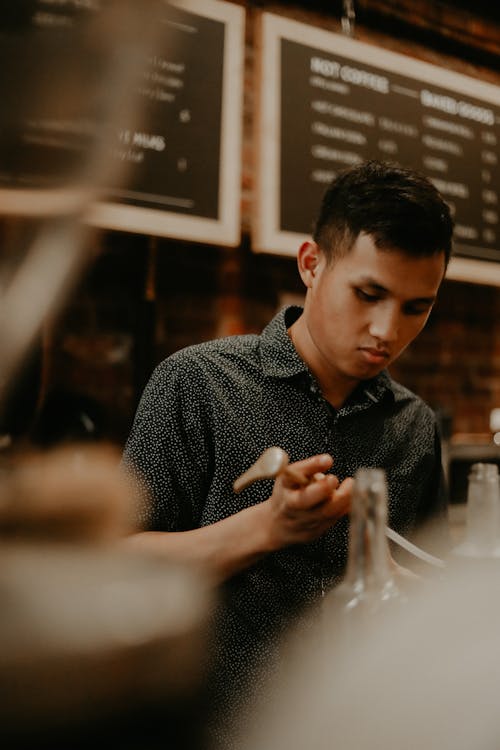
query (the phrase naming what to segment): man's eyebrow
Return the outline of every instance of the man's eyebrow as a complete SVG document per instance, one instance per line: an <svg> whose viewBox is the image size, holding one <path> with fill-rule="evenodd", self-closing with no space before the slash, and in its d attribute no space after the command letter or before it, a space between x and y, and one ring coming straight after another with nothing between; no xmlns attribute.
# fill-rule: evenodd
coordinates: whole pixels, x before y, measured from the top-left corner
<svg viewBox="0 0 500 750"><path fill-rule="evenodd" d="M432 304L436 301L437 297L435 294L434 296L413 298L407 301L405 304L423 303L428 304Z"/></svg>
<svg viewBox="0 0 500 750"><path fill-rule="evenodd" d="M368 286L378 291L387 292L388 289L376 281L376 280L369 276L362 276L356 280L356 285L361 285Z"/></svg>
<svg viewBox="0 0 500 750"><path fill-rule="evenodd" d="M376 281L373 277L367 276L362 276L356 281L356 285L361 285L366 286L378 292L385 293L389 292L388 289ZM404 304L410 304L419 303L432 304L437 300L437 295L432 295L430 296L418 297L407 300Z"/></svg>

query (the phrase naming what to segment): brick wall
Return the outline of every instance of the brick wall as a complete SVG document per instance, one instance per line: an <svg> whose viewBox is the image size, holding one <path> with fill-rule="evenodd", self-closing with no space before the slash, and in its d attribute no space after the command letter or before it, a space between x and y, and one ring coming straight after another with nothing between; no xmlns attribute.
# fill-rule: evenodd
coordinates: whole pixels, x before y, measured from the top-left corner
<svg viewBox="0 0 500 750"><path fill-rule="evenodd" d="M177 348L220 335L260 330L288 295L301 295L302 289L293 259L251 253L249 232L253 195L254 173L252 131L254 107L253 69L255 53L254 30L258 6L336 31L340 28L338 15L326 15L318 3L247 3L247 39L245 82L242 207L242 245L237 250L123 233L101 232L94 237L95 258L71 293L62 311L44 330L44 348L46 360L44 394L61 390L79 394L92 401L102 434L121 443L126 437L140 392L154 364ZM453 431L464 433L487 433L489 410L500 405L500 288L445 281L439 301L424 331L393 368L393 374L432 404L453 414ZM497 71L478 64L476 55L457 57L419 35L417 22L433 6L427 2L415 2L406 16L406 34L393 35L381 2L372 4L379 13L376 27L357 25L358 38L493 82L500 82ZM475 37L480 38L481 29L491 35L489 24L482 23ZM366 9L371 3L363 2L361 8Z"/></svg>

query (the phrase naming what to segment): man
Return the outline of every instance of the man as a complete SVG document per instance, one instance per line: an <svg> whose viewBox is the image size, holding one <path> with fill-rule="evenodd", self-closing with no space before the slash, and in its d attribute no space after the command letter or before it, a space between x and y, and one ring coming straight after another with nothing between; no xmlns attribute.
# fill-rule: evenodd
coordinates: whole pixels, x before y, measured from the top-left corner
<svg viewBox="0 0 500 750"><path fill-rule="evenodd" d="M422 175L387 164L372 161L341 174L326 191L313 236L298 249L298 269L306 290L304 309L291 307L279 312L260 335L236 336L197 345L175 353L159 365L145 390L123 458L144 487L144 532L135 536L134 543L172 558L198 563L224 581L219 627L219 648L211 686L223 711L244 701L252 676L271 659L271 646L294 619L342 576L346 559L351 478L359 466L378 466L386 469L390 492L389 524L404 535L442 509L440 442L433 412L416 396L391 379L386 369L423 328L436 298L450 256L452 227L449 209L431 183ZM232 483L268 446L280 446L306 477L325 472L325 478L303 487L284 473L275 480L258 481L237 495Z"/></svg>

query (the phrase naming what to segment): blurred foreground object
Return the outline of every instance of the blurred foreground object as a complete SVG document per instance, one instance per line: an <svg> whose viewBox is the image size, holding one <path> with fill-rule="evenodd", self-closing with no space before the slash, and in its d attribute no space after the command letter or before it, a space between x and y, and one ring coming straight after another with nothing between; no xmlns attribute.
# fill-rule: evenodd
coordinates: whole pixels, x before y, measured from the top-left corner
<svg viewBox="0 0 500 750"><path fill-rule="evenodd" d="M467 557L481 559L500 558L500 482L497 463L478 463L472 464L468 477L468 483L466 513L466 535L464 541L453 550L454 554L460 557Z"/></svg>
<svg viewBox="0 0 500 750"><path fill-rule="evenodd" d="M500 572L499 566L458 565L447 569L446 579L429 583L417 590L405 606L394 612L390 622L377 623L360 637L356 649L341 653L335 648L333 631L330 654L313 639L303 639L275 690L259 703L259 710L253 728L245 731L236 747L240 750L379 750L442 750L447 747L456 750L491 750L500 744L500 718L498 710L498 696L500 692L500 599L498 595Z"/></svg>
<svg viewBox="0 0 500 750"><path fill-rule="evenodd" d="M0 534L5 544L8 539L21 541L36 540L51 542L62 541L97 542L114 540L132 531L133 498L131 485L118 471L120 456L118 449L111 445L91 445L72 443L46 452L34 452L22 455L0 485Z"/></svg>
<svg viewBox="0 0 500 750"><path fill-rule="evenodd" d="M14 378L44 321L59 308L89 260L89 230L84 221L89 210L109 186L122 183L127 177L126 164L115 156L120 129L142 121L139 89L149 55L154 54L161 33L157 18L165 3L155 0L89 0L85 2L34 0L14 0L2 4L0 23L0 229L1 250L0 281L0 426Z"/></svg>
<svg viewBox="0 0 500 750"><path fill-rule="evenodd" d="M169 746L185 750L201 748L203 727L203 674L212 602L212 589L198 571L125 550L118 542L132 530L132 489L119 470L118 452L113 446L70 445L22 457L11 468L0 486L0 683L0 744L12 750L38 748L93 748L97 743L112 747L144 749Z"/></svg>
<svg viewBox="0 0 500 750"><path fill-rule="evenodd" d="M200 572L124 550L119 541L132 529L132 491L119 472L119 456L112 447L73 444L43 452L13 451L0 465L0 744L10 750L85 749L98 745L145 750L162 747L191 750L201 743L203 671L212 591ZM16 398L15 381L44 324L59 309L91 257L85 220L91 205L126 176L126 163L115 156L121 128L132 128L142 117L139 92L146 65L165 29L157 20L167 3L156 0L13 0L2 4L0 16L0 261L0 430L6 443L19 434L20 404L30 386ZM36 388L44 373L37 373Z"/></svg>

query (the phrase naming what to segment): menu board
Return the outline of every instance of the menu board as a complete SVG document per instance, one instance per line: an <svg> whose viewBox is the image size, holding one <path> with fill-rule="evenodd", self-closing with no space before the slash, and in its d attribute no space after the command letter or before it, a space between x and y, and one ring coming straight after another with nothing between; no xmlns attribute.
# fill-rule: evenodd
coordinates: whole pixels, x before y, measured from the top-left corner
<svg viewBox="0 0 500 750"><path fill-rule="evenodd" d="M126 28L132 26L144 46L152 39L145 14L152 10L153 0L145 0L143 13L128 0L110 0L104 5L95 0L80 4L66 0L16 0L16 3L4 3L0 15L0 102L0 212L7 215L56 217L79 211L93 196L105 169L109 173L107 126L112 120L118 103L129 100L127 66L121 62L131 48ZM116 31L111 40L102 32L110 26ZM123 28L115 28L119 19Z"/></svg>
<svg viewBox="0 0 500 750"><path fill-rule="evenodd" d="M164 16L158 20L164 27L165 39L148 59L137 94L142 111L141 127L128 127L126 123L118 124L114 158L126 162L129 173L124 187L108 186L105 197L91 212L89 221L97 226L236 246L240 240L240 209L244 8L219 0L177 0L165 5Z"/></svg>
<svg viewBox="0 0 500 750"><path fill-rule="evenodd" d="M84 215L91 225L231 245L240 241L240 210L244 8L219 0L105 0L56 0L16 0L0 12L0 63L5 75L0 76L0 212L11 215Z"/></svg>
<svg viewBox="0 0 500 750"><path fill-rule="evenodd" d="M388 160L426 173L451 207L455 223L455 257L450 265L447 277L500 284L500 238L499 215L500 173L498 147L500 136L500 88L492 85L334 33L312 27L269 13L261 14L261 39L257 209L253 240L254 250L294 256L301 242L310 234L326 186L340 171L368 159Z"/></svg>

